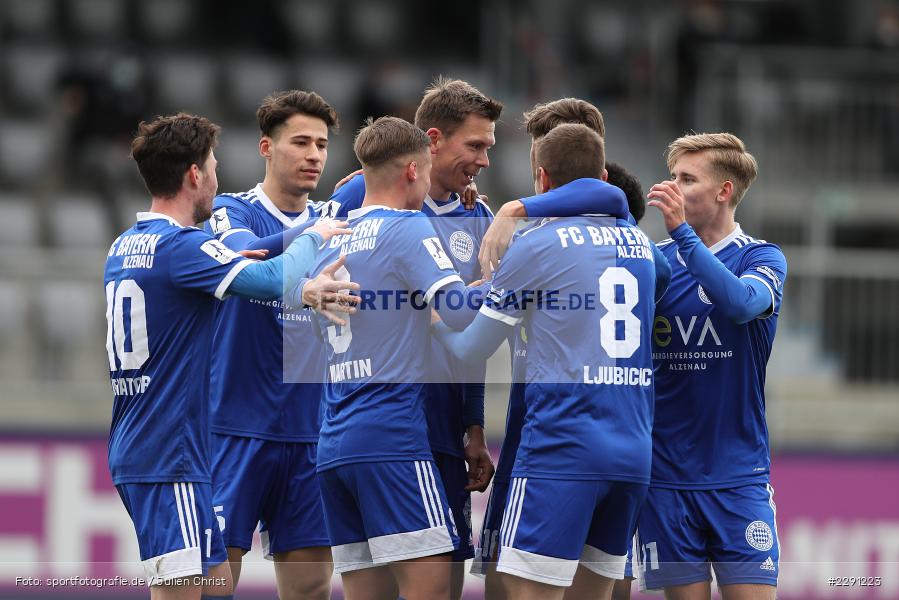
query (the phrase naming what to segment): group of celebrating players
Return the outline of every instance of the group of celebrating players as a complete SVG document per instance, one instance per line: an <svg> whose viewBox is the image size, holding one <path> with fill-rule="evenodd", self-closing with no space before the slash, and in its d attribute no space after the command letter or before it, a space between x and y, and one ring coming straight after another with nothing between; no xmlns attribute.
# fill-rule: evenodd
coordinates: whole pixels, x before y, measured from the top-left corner
<svg viewBox="0 0 899 600"><path fill-rule="evenodd" d="M341 574L347 599L461 598L465 559L486 579L487 598L629 598L631 578L676 600L710 599L712 566L725 600L774 599L779 555L764 408L764 382L786 275L786 260L778 247L745 235L733 215L757 173L757 164L738 138L728 133L689 135L671 142L666 155L671 178L651 187L648 205L658 208L672 237L656 246L635 224L646 208L640 184L620 166L606 166L603 117L592 104L572 97L537 105L525 115L536 196L505 203L495 217L472 184L485 167L503 106L464 81L439 78L425 91L413 123L390 116L367 121L353 144L362 169L344 179L328 202L312 202L338 115L319 94L295 90L268 95L257 112L266 177L248 192L216 195L216 124L184 112L140 124L131 150L153 203L111 246L106 263L107 347L114 400L108 455L112 478L135 527L152 598L231 598L257 526L282 599L328 598L332 571ZM485 362L506 339L512 352L512 382L503 448L495 470L484 437ZM486 491L493 481L478 548L473 545L469 494Z"/></svg>

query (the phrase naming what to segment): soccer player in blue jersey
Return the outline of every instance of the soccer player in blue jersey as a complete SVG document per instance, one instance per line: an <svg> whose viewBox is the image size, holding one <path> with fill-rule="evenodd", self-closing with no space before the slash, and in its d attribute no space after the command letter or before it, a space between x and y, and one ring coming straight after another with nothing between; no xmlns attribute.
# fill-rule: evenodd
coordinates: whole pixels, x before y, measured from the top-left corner
<svg viewBox="0 0 899 600"><path fill-rule="evenodd" d="M107 348L114 401L108 453L111 477L135 526L141 556L153 599L200 598L202 593L217 597L232 597L232 578L213 505L209 462L208 411L213 310L217 300L233 295L265 301L283 297L289 304L302 304L297 284L308 269L319 245L333 235L350 231L322 224L295 238L282 255L264 263L247 260L194 226L209 218L217 184L213 151L220 128L206 119L182 113L140 124L131 152L153 201L149 212L137 214L137 223L117 238L110 247L104 273L107 304ZM195 576L208 574L220 581L205 588Z"/></svg>
<svg viewBox="0 0 899 600"><path fill-rule="evenodd" d="M655 291L655 270L649 238L625 220L587 215L560 220L546 219L520 236L503 258L481 312L467 331L455 333L438 324L436 333L457 357L487 358L507 335L508 329L523 322L528 340L525 386L525 416L501 529L498 571L502 572L511 598L562 598L580 565L586 585L597 598L609 598L615 579L621 579L636 517L649 482L653 396L650 339ZM583 124L564 124L553 129L536 144L537 190L543 193L580 179L604 177L603 138Z"/></svg>
<svg viewBox="0 0 899 600"><path fill-rule="evenodd" d="M397 590L407 600L450 597L450 554L460 544L442 480L432 459L424 408L430 338L428 306L433 302L443 318L461 330L477 310L457 311L449 300L438 303L433 299L441 294L455 295L463 306L472 306L472 296L453 267L431 222L419 209L431 186L431 141L425 132L400 118L382 117L360 130L353 147L365 170L366 193L362 206L347 214L354 232L327 245L312 273L338 256L347 258L342 274L362 286L360 310L341 328L319 321L328 347L328 365L324 414L318 450L318 468L335 569L342 574L347 599L395 598Z"/></svg>
<svg viewBox="0 0 899 600"><path fill-rule="evenodd" d="M674 268L670 286L657 307L653 333L656 396L651 487L637 526L641 565L647 588L664 588L668 600L709 600L712 567L725 600L771 600L775 597L779 554L773 490L769 482L770 461L765 413L765 371L774 338L787 268L785 257L777 246L748 236L735 220L735 210L757 174L757 163L739 138L727 133L689 135L671 142L666 158L672 179L652 186L648 204L660 210L672 239L660 246Z"/></svg>
<svg viewBox="0 0 899 600"><path fill-rule="evenodd" d="M500 600L506 596L501 579L495 576L495 571L500 527L524 417L524 371L527 353L527 332L519 325L509 340L512 353L512 382L510 391L505 434L482 530L478 552L472 568L473 573L486 576L486 594L490 600ZM501 209L502 221L492 224L483 242L494 249L490 251L481 246L482 268L492 269L498 258L491 258L501 244L503 252L510 240L517 219L528 217L528 210L536 213L576 215L580 212L600 212L623 217L627 215L628 207L622 203L624 196L621 190L592 179L590 194L575 194L576 204L583 205L588 200L586 207L575 206L572 212L559 211L559 204L568 198L547 199L551 194L505 203ZM602 137L605 130L602 114L594 105L580 99L564 98L535 106L524 114L526 131L532 136L531 159L532 168L536 173L535 150L537 142L558 125L572 123L585 125ZM657 268L663 269L667 265L657 263ZM574 592L579 588L576 577ZM509 224L513 230L507 231Z"/></svg>
<svg viewBox="0 0 899 600"><path fill-rule="evenodd" d="M214 496L235 581L239 579L242 557L250 548L257 522L261 524L264 557L274 560L279 596L282 600L329 598L331 574L330 542L325 527L315 461L320 424L321 373L324 368L324 354L311 309L289 312L277 301L264 303L237 299L221 305L217 311L214 332L210 413L213 447ZM245 193L217 195L207 229L233 251L262 247L277 255L285 242L318 219L320 204L309 201L327 161L329 130L339 126L336 111L315 92L292 90L268 95L256 112L262 136L258 148L265 161L265 180Z"/></svg>
<svg viewBox="0 0 899 600"><path fill-rule="evenodd" d="M478 199L472 209L464 208L461 196L478 173L489 166L488 152L495 143L494 130L503 105L464 81L438 78L425 92L416 113L415 124L427 132L431 142L432 161L431 184L421 210L430 218L443 247L466 284L481 278L478 260L480 241L493 219L492 210ZM429 381L425 405L431 450L442 479L462 544L453 554L453 599L461 597L464 576L464 561L474 556L470 512L470 492L486 490L494 471L484 438L484 369L467 367L447 354L442 345L435 342L431 350ZM327 205L337 218L345 218L348 212L361 206L366 190L365 178L358 175L336 191Z"/></svg>

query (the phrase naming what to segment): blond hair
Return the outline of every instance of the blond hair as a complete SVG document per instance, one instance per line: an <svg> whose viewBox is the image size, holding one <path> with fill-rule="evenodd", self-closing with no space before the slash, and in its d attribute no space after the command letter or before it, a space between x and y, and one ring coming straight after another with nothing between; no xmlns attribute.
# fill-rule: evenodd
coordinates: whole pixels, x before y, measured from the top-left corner
<svg viewBox="0 0 899 600"><path fill-rule="evenodd" d="M669 145L666 158L669 171L672 171L675 163L687 153L706 152L711 166L723 179L731 181L733 185L733 193L730 206L736 207L758 174L758 165L756 159L747 151L742 140L730 133L704 133L684 136L675 140Z"/></svg>

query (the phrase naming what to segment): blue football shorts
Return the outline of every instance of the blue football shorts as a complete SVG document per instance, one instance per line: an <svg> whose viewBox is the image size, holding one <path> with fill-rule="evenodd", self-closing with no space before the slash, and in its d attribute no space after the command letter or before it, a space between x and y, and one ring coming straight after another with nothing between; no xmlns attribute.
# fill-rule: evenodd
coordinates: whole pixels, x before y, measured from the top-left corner
<svg viewBox="0 0 899 600"><path fill-rule="evenodd" d="M393 461L345 464L319 472L327 527L330 536L335 572L339 573L367 568L377 565L452 552L458 548L459 540L442 482L433 461Z"/></svg>
<svg viewBox="0 0 899 600"><path fill-rule="evenodd" d="M651 487L638 521L638 565L642 578L641 589L655 589L711 580L711 568L713 568L719 585L740 584L766 584L776 586L779 567L779 549L772 486L763 483L718 490L680 490Z"/></svg>
<svg viewBox="0 0 899 600"><path fill-rule="evenodd" d="M126 483L115 486L134 525L138 540L140 555L149 586L158 585L177 579L208 574L208 568L228 560L219 525L213 509L211 484L206 483L175 482L171 483Z"/></svg>
<svg viewBox="0 0 899 600"><path fill-rule="evenodd" d="M317 443L284 442L212 433L214 498L219 515L224 522L223 538L226 547L241 548L246 551L251 548L253 533L260 525L264 556L270 560L274 554L310 547L330 546L324 519L319 481L316 471Z"/></svg>

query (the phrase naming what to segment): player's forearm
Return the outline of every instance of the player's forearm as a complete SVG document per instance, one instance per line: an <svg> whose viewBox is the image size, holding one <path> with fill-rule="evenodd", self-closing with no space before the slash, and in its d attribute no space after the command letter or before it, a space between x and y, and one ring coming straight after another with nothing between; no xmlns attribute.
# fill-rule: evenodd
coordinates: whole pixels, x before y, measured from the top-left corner
<svg viewBox="0 0 899 600"><path fill-rule="evenodd" d="M460 331L466 328L474 321L483 302L485 291L483 285L478 287L470 288L465 287L462 283L457 281L450 284L441 289L436 293L431 305L437 312L445 323L453 330Z"/></svg>
<svg viewBox="0 0 899 600"><path fill-rule="evenodd" d="M278 256L300 235L308 228L314 224L314 219L307 222L282 232L268 236L251 240L246 245L243 249L252 250L268 250L267 258L271 259Z"/></svg>
<svg viewBox="0 0 899 600"><path fill-rule="evenodd" d="M534 218L588 214L606 214L626 219L629 214L626 196L622 190L598 179L579 179L554 189L546 193L521 199L524 213L521 218Z"/></svg>
<svg viewBox="0 0 899 600"><path fill-rule="evenodd" d="M288 295L292 296L298 284L306 275L312 265L318 248L322 242L321 236L313 232L307 232L295 239L281 255L270 260L262 262L256 262L243 269L234 279L228 289L228 294L246 298L261 300L274 300ZM298 304L292 298L290 304Z"/></svg>
<svg viewBox="0 0 899 600"><path fill-rule="evenodd" d="M650 242L653 254L656 278L655 301L658 302L664 294L670 282L672 272L671 267L667 259L654 243Z"/></svg>
<svg viewBox="0 0 899 600"><path fill-rule="evenodd" d="M508 332L508 326L500 322L480 314L478 314L470 326L463 331L454 331L444 322L436 323L431 330L437 338L458 360L471 365L482 363L493 354L505 338Z"/></svg>
<svg viewBox="0 0 899 600"><path fill-rule="evenodd" d="M684 223L671 231L672 237L677 243L679 252L688 270L702 286L712 303L732 321L742 324L760 316L771 308L771 294L765 285L757 280L748 278L743 279L736 276L706 247L688 224Z"/></svg>
<svg viewBox="0 0 899 600"><path fill-rule="evenodd" d="M484 427L484 409L485 387L485 383L466 383L464 386L464 396L462 416L463 418L463 425L466 429L472 426Z"/></svg>

